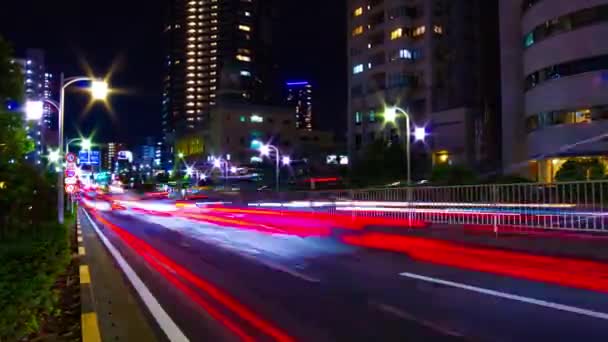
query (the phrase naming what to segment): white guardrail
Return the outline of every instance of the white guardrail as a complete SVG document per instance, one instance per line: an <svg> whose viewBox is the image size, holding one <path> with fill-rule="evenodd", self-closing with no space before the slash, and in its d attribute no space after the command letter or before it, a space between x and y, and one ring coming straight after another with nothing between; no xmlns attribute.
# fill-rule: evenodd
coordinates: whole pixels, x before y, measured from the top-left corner
<svg viewBox="0 0 608 342"><path fill-rule="evenodd" d="M499 229L506 226L514 229L521 228L561 229L575 231L608 232L608 181L570 182L546 184L536 183L508 184L494 185L431 186L353 190L301 192L293 199L298 201L284 203L265 203L271 206L296 207L301 206L327 210L364 216L381 216L417 219L432 223L469 225L489 225ZM265 206L264 203L259 203L255 206Z"/></svg>

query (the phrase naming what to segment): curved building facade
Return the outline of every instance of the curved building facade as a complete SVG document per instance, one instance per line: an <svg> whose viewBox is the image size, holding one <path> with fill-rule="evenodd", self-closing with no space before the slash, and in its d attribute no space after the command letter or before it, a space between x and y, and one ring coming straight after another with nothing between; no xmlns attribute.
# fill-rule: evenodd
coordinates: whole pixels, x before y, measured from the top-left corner
<svg viewBox="0 0 608 342"><path fill-rule="evenodd" d="M568 158L608 157L608 38L608 0L525 0L519 1L501 0L501 44L503 104L503 164L506 172L526 169L522 166L531 166L529 171L541 181L552 181L556 171Z"/></svg>

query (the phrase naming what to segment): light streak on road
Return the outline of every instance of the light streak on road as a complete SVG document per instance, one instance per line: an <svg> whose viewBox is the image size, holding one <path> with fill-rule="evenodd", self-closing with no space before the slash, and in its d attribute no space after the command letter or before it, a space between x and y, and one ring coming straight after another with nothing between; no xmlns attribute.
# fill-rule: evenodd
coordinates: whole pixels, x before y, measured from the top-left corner
<svg viewBox="0 0 608 342"><path fill-rule="evenodd" d="M208 313L245 341L256 341L244 331L243 327L223 315L214 307L188 288L186 281L208 295L250 325L277 341L286 342L294 340L283 331L261 317L216 286L194 274L155 249L142 240L136 237L117 225L112 223L97 213L93 213L97 220L113 231L158 271L169 281L184 292L200 306L207 309ZM175 276L182 277L184 281Z"/></svg>

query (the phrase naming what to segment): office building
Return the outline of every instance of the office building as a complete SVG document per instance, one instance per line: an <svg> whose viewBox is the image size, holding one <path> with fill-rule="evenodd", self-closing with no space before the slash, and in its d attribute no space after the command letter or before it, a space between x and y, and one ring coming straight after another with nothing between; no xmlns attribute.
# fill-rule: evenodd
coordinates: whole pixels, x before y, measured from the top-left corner
<svg viewBox="0 0 608 342"><path fill-rule="evenodd" d="M106 147L103 152L103 159L102 163L104 169L111 170L115 169L115 164L117 161L118 152L121 151L126 150L126 145L122 143L112 142L106 143Z"/></svg>
<svg viewBox="0 0 608 342"><path fill-rule="evenodd" d="M292 107L282 106L270 106L246 104L227 102L213 108L211 114L211 130L215 133L206 140L205 153L207 157L222 156L237 165L260 161L259 152L252 148L252 142L256 140L273 145L280 149L281 153L290 156L294 159L308 158L312 159L317 158L325 160L327 155L335 152L335 144L331 133L312 130L300 130L296 128Z"/></svg>
<svg viewBox="0 0 608 342"><path fill-rule="evenodd" d="M608 0L577 1L567 0L500 0L500 26L502 97L502 149L505 172L518 172L542 181L553 181L555 174L568 158L607 156L608 144L605 135L608 129L608 49Z"/></svg>
<svg viewBox="0 0 608 342"><path fill-rule="evenodd" d="M24 101L41 101L51 99L53 95L53 84L51 80L51 75L46 71L44 51L39 49L27 49L24 58L13 60L13 63L19 66L24 77ZM48 146L57 144L57 137L53 135L53 113L52 108L48 105L44 103L42 116L40 119L30 120L26 126L28 136L34 141L34 151L25 156L27 160L36 165L41 165Z"/></svg>
<svg viewBox="0 0 608 342"><path fill-rule="evenodd" d="M312 102L312 85L307 81L293 81L286 83L287 91L287 104L295 108L295 123L297 129L312 130L313 125Z"/></svg>
<svg viewBox="0 0 608 342"><path fill-rule="evenodd" d="M385 107L397 106L408 112L414 127L424 128L428 134L424 143L412 141L415 169L419 166L419 174L428 172L429 158L435 163L463 164L475 167L493 167L499 159L499 154L493 149L496 145L499 90L495 84L499 73L497 7L496 0L467 0L457 1L435 0L404 1L386 0L348 0L348 116L348 147L351 160L355 161L361 157L367 145L378 139L404 141L405 121L400 113L394 124L384 121Z"/></svg>
<svg viewBox="0 0 608 342"><path fill-rule="evenodd" d="M165 30L166 52L162 115L164 142L167 156L173 155L176 145L189 145L191 139L202 139L201 132L209 127L209 113L220 99L238 103L268 104L277 101L274 97L280 94L280 85L276 79L276 68L273 62L271 45L273 29L273 22L277 17L275 0L252 0L248 1L234 0L171 0L168 7Z"/></svg>

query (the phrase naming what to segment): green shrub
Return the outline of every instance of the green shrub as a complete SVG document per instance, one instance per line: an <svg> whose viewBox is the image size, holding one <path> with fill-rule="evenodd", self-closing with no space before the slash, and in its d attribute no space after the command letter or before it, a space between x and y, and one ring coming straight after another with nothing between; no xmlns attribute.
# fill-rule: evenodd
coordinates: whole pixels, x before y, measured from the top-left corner
<svg viewBox="0 0 608 342"><path fill-rule="evenodd" d="M52 291L52 287L59 275L65 271L70 259L68 231L65 226L54 224L43 224L37 229L10 239L0 240L0 341L19 339L28 334L39 330L40 316L44 313L52 313L57 302L57 295Z"/></svg>

